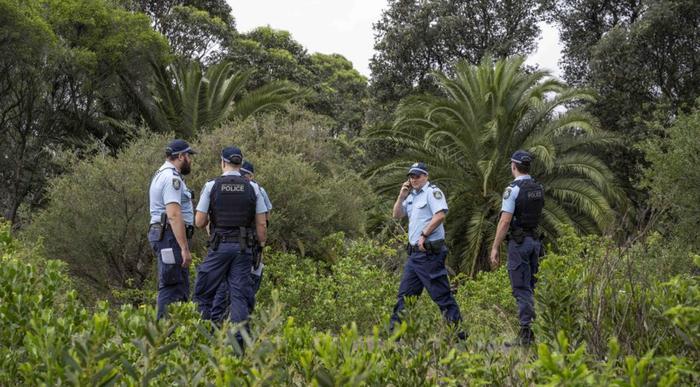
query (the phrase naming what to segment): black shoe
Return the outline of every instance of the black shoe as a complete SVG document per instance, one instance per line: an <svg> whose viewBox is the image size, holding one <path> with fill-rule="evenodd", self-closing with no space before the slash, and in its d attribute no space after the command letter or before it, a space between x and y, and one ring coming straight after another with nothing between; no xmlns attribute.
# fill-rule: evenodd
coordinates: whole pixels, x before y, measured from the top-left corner
<svg viewBox="0 0 700 387"><path fill-rule="evenodd" d="M519 346L527 347L531 346L534 342L534 334L530 327L521 327L517 338L512 342L508 342L504 344L506 347L510 347Z"/></svg>
<svg viewBox="0 0 700 387"><path fill-rule="evenodd" d="M463 331L461 331L457 333L457 337L459 341L466 341L469 335L465 332Z"/></svg>

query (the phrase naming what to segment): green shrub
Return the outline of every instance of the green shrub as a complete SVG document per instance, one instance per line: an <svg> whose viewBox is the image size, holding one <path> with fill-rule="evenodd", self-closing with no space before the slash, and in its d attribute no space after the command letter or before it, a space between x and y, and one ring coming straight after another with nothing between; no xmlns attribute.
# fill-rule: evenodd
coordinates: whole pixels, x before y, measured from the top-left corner
<svg viewBox="0 0 700 387"><path fill-rule="evenodd" d="M155 287L154 278L155 260L146 236L149 219L148 206L148 190L153 173L163 162L165 145L170 140L169 136L143 133L115 157L101 154L87 160L74 161L71 172L53 180L47 192L48 203L45 209L36 215L24 234L29 241L44 240L44 256L65 261L81 287L81 297L87 300L110 297L121 302L138 302L151 298ZM297 251L304 255L323 257L324 252L319 243L326 235L340 231L353 238L364 233L365 210L372 205L374 197L369 187L356 174L341 165L328 154L318 151L313 155L301 155L293 152L315 150L323 141L330 142L326 132L313 127L317 122L302 114L298 121L279 126L281 118L264 118L243 124L244 129L231 125L203 135L192 145L201 152L194 159L192 174L186 177L187 185L198 195L206 181L220 175L220 151L225 145L242 144L244 154L255 163L259 182L266 188L274 205L270 231L270 245L276 249ZM197 232L194 251L204 257L205 232ZM317 132L317 138L305 139L293 136L296 129ZM269 146L266 151L259 139L242 137L258 135L250 128L256 128ZM244 147L250 143L251 152ZM149 289L144 292L132 289Z"/></svg>
<svg viewBox="0 0 700 387"><path fill-rule="evenodd" d="M575 345L562 330L554 342L541 337L537 359L529 349L504 350L492 342L502 333L496 324L492 330L485 328L467 342L457 342L454 328L445 323L427 296L409 300L406 317L395 333L387 336L379 326L369 326L379 316L383 323L394 295L398 280L359 258L376 256L383 250L348 244L333 264L285 254L269 254L264 300L251 319L249 333L241 331L241 325L227 323L219 330L200 319L193 303L175 304L170 307L170 319L156 321L153 306L111 308L104 302L89 310L81 306L60 261L43 261L39 255L22 261L16 258L26 247L6 238L16 249L0 257L0 324L5 328L0 333L0 385L213 385L408 385L412 386L513 385L698 385L700 381L698 351L698 276L682 275L658 285L658 297L651 301L688 340L672 354L663 353L663 348L628 354L613 336L607 339L605 356L600 357L583 342ZM458 295L464 305L469 305L466 320L481 321L468 315L491 312L491 302L507 309L505 275L502 269L461 286ZM234 339L237 332L243 333L247 346L243 354ZM338 249L342 235L335 235L327 241ZM579 246L582 240L564 240L562 245ZM552 281L556 273L546 272L544 281ZM333 318L333 325L319 320ZM328 331L321 332L311 323ZM363 297L351 297L364 291Z"/></svg>
<svg viewBox="0 0 700 387"><path fill-rule="evenodd" d="M698 334L686 325L673 327L673 310L686 311L676 322L681 325L694 320L693 316L700 306L693 290L699 279L688 274L675 277L667 282L669 273L667 269L655 267L673 259L688 260L686 252L671 250L662 253L664 246L659 239L653 237L629 247L615 247L611 241L603 237L576 237L570 229L560 241L560 251L546 256L540 266L539 280L535 294L537 303L536 334L550 342L557 342L559 332L564 331L574 348L585 342L589 351L601 360L607 352L609 339L615 336L624 355L644 353L653 350L660 356L678 355L687 356L693 353L694 346L684 336ZM691 330L685 334L683 329Z"/></svg>
<svg viewBox="0 0 700 387"><path fill-rule="evenodd" d="M355 248L350 248L350 256L340 256L335 263L322 262L285 253L274 253L266 255L264 280L257 298L263 307L270 305L273 289L279 289L280 293L279 298L287 307L285 314L292 317L300 324L307 324L321 330L337 330L343 325L354 321L362 332L369 332L374 325L382 325L386 322L396 300L399 278L361 260L356 257Z"/></svg>
<svg viewBox="0 0 700 387"><path fill-rule="evenodd" d="M71 172L53 180L47 192L48 206L34 217L31 224L25 231L25 237L31 241L44 239L45 256L67 262L70 270L82 283L81 297L92 299L108 296L112 288L134 287L143 288L152 275L155 265L152 251L146 237L149 220L148 199L148 189L151 177L163 158L163 146L168 140L166 136L156 135L145 135L123 150L116 158L105 154L100 154L89 160L79 161L74 164Z"/></svg>
<svg viewBox="0 0 700 387"><path fill-rule="evenodd" d="M672 126L666 130L659 124L657 129L664 135L660 138L649 140L641 146L647 160L651 165L644 171L644 180L640 186L650 192L650 203L659 215L660 221L658 225L660 230L669 238L679 238L683 244L696 252L700 251L700 242L697 229L700 222L700 169L700 138L697 134L700 126L700 99L692 113L680 115Z"/></svg>

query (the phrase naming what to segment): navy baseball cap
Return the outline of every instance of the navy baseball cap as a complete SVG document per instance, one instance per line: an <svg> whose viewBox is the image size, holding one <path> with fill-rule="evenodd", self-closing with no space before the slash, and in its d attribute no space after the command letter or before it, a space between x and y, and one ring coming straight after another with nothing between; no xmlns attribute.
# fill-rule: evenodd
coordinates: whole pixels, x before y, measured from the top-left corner
<svg viewBox="0 0 700 387"><path fill-rule="evenodd" d="M233 164L239 164L243 161L243 156L242 152L239 147L231 146L223 149L221 153L221 157L223 161Z"/></svg>
<svg viewBox="0 0 700 387"><path fill-rule="evenodd" d="M240 171L245 174L254 174L254 167L252 163L250 161L246 160L243 163L241 168Z"/></svg>
<svg viewBox="0 0 700 387"><path fill-rule="evenodd" d="M534 158L530 153L524 150L516 150L511 157L511 161L517 163L515 164L529 165Z"/></svg>
<svg viewBox="0 0 700 387"><path fill-rule="evenodd" d="M426 164L421 162L417 162L417 163L412 164L408 171L407 175L416 174L428 174L428 168Z"/></svg>
<svg viewBox="0 0 700 387"><path fill-rule="evenodd" d="M168 144L165 150L167 155L171 156L172 155L177 155L183 153L196 154L197 152L193 149L190 146L185 140L179 139L175 139Z"/></svg>

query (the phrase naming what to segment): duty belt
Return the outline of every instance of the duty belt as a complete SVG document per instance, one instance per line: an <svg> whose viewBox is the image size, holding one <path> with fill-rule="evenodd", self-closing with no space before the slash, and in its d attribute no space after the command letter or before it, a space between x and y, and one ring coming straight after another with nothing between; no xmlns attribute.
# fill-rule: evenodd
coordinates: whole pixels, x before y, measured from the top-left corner
<svg viewBox="0 0 700 387"><path fill-rule="evenodd" d="M154 229L159 230L163 228L162 232L168 231L172 231L172 227L168 224L167 223L164 227L160 225L162 224L157 223L154 223L150 224L149 229ZM192 238L194 233L194 226L192 225L185 225L185 229L186 237L188 240Z"/></svg>
<svg viewBox="0 0 700 387"><path fill-rule="evenodd" d="M429 241L424 241L425 251L421 251L418 245L413 245L409 243L407 246L407 251L409 255L418 252L423 252L433 254L438 254L441 252L444 245L444 238L439 240Z"/></svg>

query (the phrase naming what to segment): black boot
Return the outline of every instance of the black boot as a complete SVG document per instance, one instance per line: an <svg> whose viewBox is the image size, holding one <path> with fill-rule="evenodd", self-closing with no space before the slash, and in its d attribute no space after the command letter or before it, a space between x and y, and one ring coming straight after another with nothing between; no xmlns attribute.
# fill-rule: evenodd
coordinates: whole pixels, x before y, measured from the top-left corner
<svg viewBox="0 0 700 387"><path fill-rule="evenodd" d="M517 338L513 342L509 342L505 343L505 347L521 346L528 347L534 343L534 333L528 325L521 327Z"/></svg>
<svg viewBox="0 0 700 387"><path fill-rule="evenodd" d="M530 327L529 326L527 327L521 327L519 338L522 346L529 346L533 344L534 342L534 333Z"/></svg>

